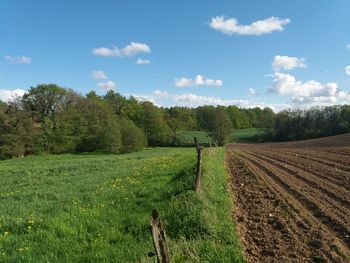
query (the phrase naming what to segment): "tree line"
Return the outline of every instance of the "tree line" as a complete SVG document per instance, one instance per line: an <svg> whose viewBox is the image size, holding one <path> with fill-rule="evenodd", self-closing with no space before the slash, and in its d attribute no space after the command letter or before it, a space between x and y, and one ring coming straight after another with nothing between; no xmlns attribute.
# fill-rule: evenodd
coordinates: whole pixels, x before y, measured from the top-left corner
<svg viewBox="0 0 350 263"><path fill-rule="evenodd" d="M250 128L264 128L266 132L262 140L281 141L307 139L333 135L350 132L350 105L323 107L316 107L306 110L285 110L276 114L269 108L260 108L244 109L233 105L229 106L201 106L196 108L180 107L176 106L168 108L158 107L148 101L139 101L131 96L127 98L114 91L109 91L102 97L92 91L83 96L70 89L66 89L54 84L41 84L30 88L24 96L16 98L9 102L0 102L0 159L4 159L32 154L45 154L74 153L96 151L115 153L123 153L141 150L146 146L182 146L179 136L179 131L205 131L222 146L227 141L232 130Z"/></svg>
<svg viewBox="0 0 350 263"><path fill-rule="evenodd" d="M270 139L277 141L284 141L308 139L341 134L350 132L350 105L335 105L337 106L321 107L316 107L305 110L286 110L279 113L274 117L273 124L271 127L271 134L269 134Z"/></svg>
<svg viewBox="0 0 350 263"><path fill-rule="evenodd" d="M203 106L195 108L179 107L164 108L155 106L152 102L145 101L141 102L132 96L128 98L114 91L109 91L103 96L99 96L93 91L83 96L70 89L66 89L54 84L41 84L30 88L25 95L6 103L0 101L0 159L4 159L32 154L63 153L73 153L95 151L101 151L113 153L122 153L140 150L146 146L176 146L181 145L178 136L178 131L207 131L221 146L225 143L232 130L237 129L256 127L265 127L275 115L271 109L267 108L242 109L235 106Z"/></svg>

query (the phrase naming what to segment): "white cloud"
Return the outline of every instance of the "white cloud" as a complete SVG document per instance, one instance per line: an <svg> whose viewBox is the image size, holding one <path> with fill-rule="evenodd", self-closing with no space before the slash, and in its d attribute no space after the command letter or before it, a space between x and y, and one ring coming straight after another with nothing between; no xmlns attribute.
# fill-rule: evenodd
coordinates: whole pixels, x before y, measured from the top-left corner
<svg viewBox="0 0 350 263"><path fill-rule="evenodd" d="M166 91L164 91L156 90L152 92L153 95L160 98L167 98L169 97L169 93Z"/></svg>
<svg viewBox="0 0 350 263"><path fill-rule="evenodd" d="M155 96L147 94L126 94L127 98L129 96L133 96L137 101L142 102L148 101L153 103L155 105L159 107L161 107L161 106L158 102Z"/></svg>
<svg viewBox="0 0 350 263"><path fill-rule="evenodd" d="M324 96L322 97L299 97L293 98L292 97L291 102L294 106L294 107L301 108L309 108L315 106L328 106L332 105L337 104L337 97L333 96L326 97Z"/></svg>
<svg viewBox="0 0 350 263"><path fill-rule="evenodd" d="M270 90L271 92L276 93L280 95L288 95L298 97L311 97L330 96L334 96L338 91L338 87L336 83L332 83L322 84L314 80L312 80L305 82L299 81L293 76L289 74L281 73L275 73L272 87Z"/></svg>
<svg viewBox="0 0 350 263"><path fill-rule="evenodd" d="M208 96L202 96L191 93L183 94L173 95L173 99L175 103L175 105L191 107L195 107L205 105L211 105L215 106L220 105L224 106L235 105L239 107L246 108L253 108L257 107L262 108L269 107L274 110L278 111L287 107L287 104L268 104L268 103L249 100L235 99L224 99L216 97Z"/></svg>
<svg viewBox="0 0 350 263"><path fill-rule="evenodd" d="M91 74L91 77L96 80L99 80L108 79L108 78L105 72L101 70L95 70L97 71L93 71Z"/></svg>
<svg viewBox="0 0 350 263"><path fill-rule="evenodd" d="M7 89L0 89L0 100L4 102L8 102L18 97L22 97L25 93L27 91L20 89L9 90Z"/></svg>
<svg viewBox="0 0 350 263"><path fill-rule="evenodd" d="M350 51L350 43L346 45L347 49L349 49Z"/></svg>
<svg viewBox="0 0 350 263"><path fill-rule="evenodd" d="M249 91L250 95L254 96L257 95L258 95L258 94L254 88L249 88Z"/></svg>
<svg viewBox="0 0 350 263"><path fill-rule="evenodd" d="M175 79L174 84L177 87L186 87L203 86L201 85L210 86L221 86L223 85L223 81L219 79L207 79L206 77L199 75L198 75L193 79L183 77L178 79Z"/></svg>
<svg viewBox="0 0 350 263"><path fill-rule="evenodd" d="M4 56L5 59L11 63L18 64L30 64L31 62L31 58L26 56L19 56L13 57L9 55Z"/></svg>
<svg viewBox="0 0 350 263"><path fill-rule="evenodd" d="M145 64L149 64L152 62L150 60L144 59L139 58L138 60L137 58L136 64L140 64L138 65Z"/></svg>
<svg viewBox="0 0 350 263"><path fill-rule="evenodd" d="M201 105L227 105L234 104L234 100L225 100L220 98L207 96L202 96L191 93L187 93L189 94L184 94L174 95L174 101L180 104L181 105L189 106L193 107Z"/></svg>
<svg viewBox="0 0 350 263"><path fill-rule="evenodd" d="M346 68L345 66L345 73L350 76L350 66L349 64Z"/></svg>
<svg viewBox="0 0 350 263"><path fill-rule="evenodd" d="M237 34L238 35L260 35L272 33L274 31L284 31L284 26L290 23L290 19L281 19L277 17L271 17L263 20L259 20L254 22L249 25L241 25L236 18L227 18L227 19L223 16L212 17L210 24L210 27L223 33L229 35Z"/></svg>
<svg viewBox="0 0 350 263"><path fill-rule="evenodd" d="M290 104L271 104L259 101L250 100L230 99L223 99L218 97L208 96L203 96L191 93L181 94L172 94L165 91L156 90L149 94L126 94L127 97L131 95L139 101L149 101L158 106L175 106L192 107L196 107L206 105L211 105L215 106L220 105L228 106L231 105L235 105L244 108L251 108L258 107L262 108L269 107L275 111L279 111L290 107Z"/></svg>
<svg viewBox="0 0 350 263"><path fill-rule="evenodd" d="M93 49L92 52L95 55L106 57L112 56L117 57L131 57L139 53L147 53L151 52L151 49L149 45L143 43L131 42L131 43L123 48L119 49L117 47L107 48L106 47L96 48Z"/></svg>
<svg viewBox="0 0 350 263"><path fill-rule="evenodd" d="M297 68L306 68L305 60L302 56L301 58L295 57L285 56L277 55L276 57L275 55L273 62L272 61L272 66L275 71L284 70L291 70Z"/></svg>
<svg viewBox="0 0 350 263"><path fill-rule="evenodd" d="M350 94L345 92L341 91L336 83L330 83L322 84L319 82L314 80L310 80L305 82L298 80L293 76L289 74L281 73L274 73L274 79L271 87L269 91L276 94L284 96L290 96L291 98L290 103L296 107L326 106L331 105L338 104L342 102L350 103Z"/></svg>
<svg viewBox="0 0 350 263"><path fill-rule="evenodd" d="M107 91L110 90L114 90L118 87L117 86L113 81L107 81L105 82L101 82L97 83L97 86L102 89Z"/></svg>

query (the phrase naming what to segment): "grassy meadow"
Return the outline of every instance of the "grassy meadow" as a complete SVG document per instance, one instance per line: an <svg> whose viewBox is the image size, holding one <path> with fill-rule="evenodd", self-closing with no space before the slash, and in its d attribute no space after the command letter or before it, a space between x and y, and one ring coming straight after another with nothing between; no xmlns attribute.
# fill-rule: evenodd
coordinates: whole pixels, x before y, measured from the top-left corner
<svg viewBox="0 0 350 263"><path fill-rule="evenodd" d="M223 164L224 149L218 148L204 154L203 181L201 192L195 193L193 189L195 154L194 148L152 148L140 152L120 155L89 154L36 156L0 161L0 262L155 262L155 258L149 258L146 253L154 251L149 229L150 213L153 208L157 208L166 228L173 262L221 262L226 259L230 262L241 262L242 258L233 223L230 217L230 200L227 190L227 177Z"/></svg>

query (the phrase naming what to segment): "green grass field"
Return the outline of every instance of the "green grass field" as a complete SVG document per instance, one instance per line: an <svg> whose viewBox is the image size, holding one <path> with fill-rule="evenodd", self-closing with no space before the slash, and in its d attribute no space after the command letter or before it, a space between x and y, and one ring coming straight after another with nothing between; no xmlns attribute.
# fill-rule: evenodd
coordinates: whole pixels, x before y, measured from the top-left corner
<svg viewBox="0 0 350 263"><path fill-rule="evenodd" d="M234 130L229 138L229 141L232 142L257 142L261 141L261 137L264 135L265 129L263 128L248 128L250 129L246 129Z"/></svg>
<svg viewBox="0 0 350 263"><path fill-rule="evenodd" d="M193 189L195 154L194 148L153 148L141 152L121 155L86 154L76 155L36 156L0 162L0 262L155 262L155 258L149 258L146 253L154 251L149 229L150 215L152 208L157 208L166 228L173 262L222 262L223 258L230 262L241 262L242 258L233 223L230 217L231 202L227 191L226 175L223 162L224 150L220 148L204 154L203 190L196 194Z"/></svg>

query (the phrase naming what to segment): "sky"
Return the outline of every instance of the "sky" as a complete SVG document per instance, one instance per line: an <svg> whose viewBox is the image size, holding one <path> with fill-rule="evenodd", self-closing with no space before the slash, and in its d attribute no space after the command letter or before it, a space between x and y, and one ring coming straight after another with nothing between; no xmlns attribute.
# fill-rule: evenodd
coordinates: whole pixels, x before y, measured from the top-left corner
<svg viewBox="0 0 350 263"><path fill-rule="evenodd" d="M350 0L296 0L292 1L272 0L219 1L205 0L158 0L138 1L48 0L0 0L0 100L6 101L27 91L30 87L45 83L54 83L66 88L70 88L83 95L93 90L101 96L111 89L126 96L132 95L141 100L149 100L157 105L168 107L176 105L194 107L201 105L236 105L240 107L270 107L276 111L288 108L303 108L350 103Z"/></svg>

